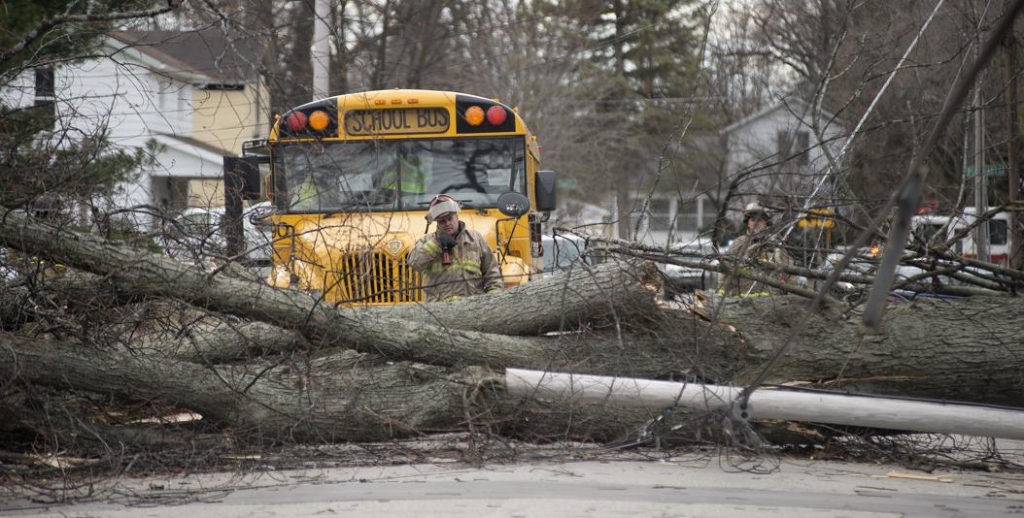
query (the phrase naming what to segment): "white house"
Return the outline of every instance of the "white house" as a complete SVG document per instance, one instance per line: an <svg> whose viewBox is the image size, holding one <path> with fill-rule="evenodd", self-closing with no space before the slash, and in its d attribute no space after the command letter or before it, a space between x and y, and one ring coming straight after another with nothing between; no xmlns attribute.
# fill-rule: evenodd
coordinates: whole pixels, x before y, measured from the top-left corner
<svg viewBox="0 0 1024 518"><path fill-rule="evenodd" d="M722 151L716 134L689 135L685 141L666 147L663 154L650 162L632 189L628 199L619 199L617 205L626 217L621 219L629 228L619 230L633 240L653 246L664 247L695 242L702 233L707 233L714 223L717 212L716 197L720 178Z"/></svg>
<svg viewBox="0 0 1024 518"><path fill-rule="evenodd" d="M742 206L759 196L779 200L783 198L801 202L808 196L827 194L827 184L822 186L823 179L830 167L823 148L828 148L833 156L837 156L848 133L831 112L819 111L817 118L821 138L816 137L813 122L815 118L811 105L799 99L786 99L727 126L721 131L725 160L724 168L729 183L741 176L738 192L742 195L731 203L730 212L738 220Z"/></svg>
<svg viewBox="0 0 1024 518"><path fill-rule="evenodd" d="M50 68L27 71L0 92L0 103L16 108L50 101L54 106L58 129L68 138L105 132L112 145L128 149L145 148L148 143L156 143L155 165L139 173L137 180L120 186L113 203L122 207L148 205L174 210L192 206L223 205L222 155L239 153L244 140L266 136L269 129L267 95L259 77L259 45L255 42L233 38L218 29L187 32L156 31L108 33L95 57Z"/></svg>
<svg viewBox="0 0 1024 518"><path fill-rule="evenodd" d="M814 137L812 110L806 102L789 98L724 127L717 134L691 138L669 150L672 154L659 159L657 167L651 164L635 186L628 186L631 195L617 203L626 217L621 220L630 226L624 230L631 239L655 246L673 246L697 241L702 232L707 234L717 218L721 200L725 199L731 184L738 179L737 197L731 198L726 215L737 226L745 203L758 200L779 206L801 205L814 191L822 202L828 202L828 184L821 182L829 168L823 147L829 148L835 157L846 138L846 131L831 113L821 112L816 115L822 139ZM657 185L644 187L640 185L657 175L660 179Z"/></svg>

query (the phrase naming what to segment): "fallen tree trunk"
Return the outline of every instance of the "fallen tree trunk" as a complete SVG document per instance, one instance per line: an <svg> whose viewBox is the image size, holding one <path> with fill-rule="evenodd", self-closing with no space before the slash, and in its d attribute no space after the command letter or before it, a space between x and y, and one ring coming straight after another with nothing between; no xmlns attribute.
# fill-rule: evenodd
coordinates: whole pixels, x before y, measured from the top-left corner
<svg viewBox="0 0 1024 518"><path fill-rule="evenodd" d="M660 288L659 274L652 263L638 261L633 263L581 267L515 288L496 292L484 297L466 298L443 304L413 305L367 308L371 312L380 312L388 318L407 320L449 328L503 335L536 335L554 331L573 331L584 325L593 326L615 325L627 321L637 322L649 319L659 311L654 296Z"/></svg>
<svg viewBox="0 0 1024 518"><path fill-rule="evenodd" d="M750 382L783 344L793 328L801 328L797 344L771 373L769 382L805 381L879 393L900 393L989 403L1018 404L1024 395L1018 358L1024 352L1015 317L1024 311L1020 298L1005 298L913 303L889 312L885 334L863 338L856 333L855 318L834 312L806 317L807 301L792 296L737 300L708 313L716 316L710 323L684 311L647 311L607 327L551 337L510 336L427 324L396 317L389 311L355 311L328 307L300 292L274 289L217 273L212 274L154 255L141 253L100 240L21 220L28 232L15 231L16 226L0 226L1 241L61 262L101 273L120 292L179 298L200 306L296 330L319 347L334 346L381 354L394 361L413 361L441 367L485 366L494 369L514 367L636 377L701 379L709 382L743 384ZM499 329L518 306L548 308L544 316L559 315L557 300L568 287L554 288L566 278L557 276L496 295L462 300L462 317L451 319L452 325ZM631 278L653 299L641 265L612 263L597 269L625 290ZM592 292L581 288L599 275L586 275L570 286L579 292L578 300L596 300L596 312L606 316L608 283L592 283ZM507 295L514 305L474 315L472 304L497 300ZM449 308L442 303L422 307L428 315L435 307Z"/></svg>
<svg viewBox="0 0 1024 518"><path fill-rule="evenodd" d="M121 294L172 297L211 310L261 321L297 331L313 341L384 354L399 360L411 360L440 365L479 364L500 366L530 357L530 366L541 367L536 359L545 357L541 342L508 336L496 344L492 334L428 324L408 319L408 313L390 316L388 311L359 311L333 308L298 291L277 289L214 272L209 273L158 255L142 252L98 238L44 225L14 213L6 213L4 225L0 225L0 242L63 264L99 274ZM514 325L521 333L526 331L515 310L525 298L534 306L548 308L540 322L530 322L535 333L565 325L559 305L569 298L576 301L568 314L574 320L586 319L587 303L596 308L599 320L610 314L634 315L640 293L647 297L646 307L653 308L653 296L658 287L652 280L648 266L637 264L628 268L612 264L575 278L558 276L519 287L499 295L474 297L457 306L436 305L443 322L458 321L470 327L482 324L489 329L508 329L506 322L520 321ZM610 288L616 293L634 293L622 307L620 296L609 297ZM439 320L428 309L417 313L435 323ZM474 303L492 311L475 310ZM635 288L622 288L632 283Z"/></svg>
<svg viewBox="0 0 1024 518"><path fill-rule="evenodd" d="M143 400L156 399L194 410L210 422L251 439L274 441L325 442L374 440L447 430L465 419L464 402L465 392L476 380L467 381L440 368L418 364L388 363L380 359L349 351L312 359L301 364L288 362L278 366L255 364L206 368L153 355L114 354L90 348L87 344L31 341L0 334L0 376L10 384L38 384Z"/></svg>
<svg viewBox="0 0 1024 518"><path fill-rule="evenodd" d="M554 440L643 443L656 436L686 441L721 441L721 412L693 412L684 408L622 407L606 404L579 404L569 400L536 400L507 394L502 376L473 366L453 373L428 365L388 362L376 356L347 351L270 365L252 364L206 368L153 355L123 354L91 349L88 344L32 341L0 334L0 377L9 388L39 385L98 393L108 401L121 398L170 404L200 413L205 422L222 430L225 444L235 438L242 441L275 444L299 442L378 441L456 430L486 431L536 441ZM166 437L153 427L90 425L82 429L89 441L112 439L143 448L181 440ZM816 442L818 437L768 424L754 424L759 431L777 441ZM75 431L53 430L67 448L76 439ZM69 427L81 426L82 419L71 416L63 420ZM215 435L191 436L209 442ZM181 433L173 428L167 432L175 436Z"/></svg>
<svg viewBox="0 0 1024 518"><path fill-rule="evenodd" d="M809 301L788 297L730 300L718 314L722 324L735 326L743 341L743 361L731 374L732 382L741 385L752 381L795 329L799 329L794 347L774 366L768 379L771 384L804 379L824 388L884 394L896 394L1017 406L1024 400L1024 336L1019 330L1019 318L1024 312L1024 300L1016 297L974 297L956 300L929 299L891 304L886 313L881 334L863 336L857 331L858 313L807 316Z"/></svg>

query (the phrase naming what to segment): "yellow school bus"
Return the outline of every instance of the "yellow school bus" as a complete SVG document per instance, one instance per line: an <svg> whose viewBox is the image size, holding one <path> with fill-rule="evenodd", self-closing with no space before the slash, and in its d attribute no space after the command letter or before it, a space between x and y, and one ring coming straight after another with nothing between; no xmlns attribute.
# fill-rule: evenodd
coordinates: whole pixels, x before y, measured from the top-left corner
<svg viewBox="0 0 1024 518"><path fill-rule="evenodd" d="M274 233L270 284L280 287L294 287L316 293L331 303L381 305L423 302L424 297L419 276L405 261L416 240L434 229L426 222L427 206L437 194L447 194L460 203L459 219L485 236L501 266L506 287L524 283L542 272L541 224L555 207L555 173L540 170L539 146L517 111L495 100L456 92L397 89L339 95L302 105L279 115L264 146L246 146L250 152L226 165L224 171L262 161L266 165L262 180L264 193L274 208L264 219ZM251 196L258 191L252 180L244 180L241 190Z"/></svg>

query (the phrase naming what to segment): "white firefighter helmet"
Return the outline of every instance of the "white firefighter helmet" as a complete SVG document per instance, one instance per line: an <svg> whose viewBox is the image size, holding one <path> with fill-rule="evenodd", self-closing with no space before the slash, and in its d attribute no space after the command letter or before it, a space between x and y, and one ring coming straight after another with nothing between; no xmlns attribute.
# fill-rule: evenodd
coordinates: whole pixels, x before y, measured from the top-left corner
<svg viewBox="0 0 1024 518"><path fill-rule="evenodd" d="M772 224L772 214L770 210L764 207L757 202L753 202L746 205L743 212L743 222L745 226L749 219L754 216L759 216L763 217L769 226Z"/></svg>
<svg viewBox="0 0 1024 518"><path fill-rule="evenodd" d="M428 222L432 222L441 215L451 212L457 212L461 209L459 203L449 196L444 194L441 194L436 196L431 200L426 218Z"/></svg>

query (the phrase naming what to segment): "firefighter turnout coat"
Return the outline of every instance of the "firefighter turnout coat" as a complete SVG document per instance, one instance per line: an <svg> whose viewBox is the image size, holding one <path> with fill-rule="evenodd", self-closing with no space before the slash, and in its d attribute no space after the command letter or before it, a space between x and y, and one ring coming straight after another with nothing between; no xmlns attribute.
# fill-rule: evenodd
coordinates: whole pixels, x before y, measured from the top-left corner
<svg viewBox="0 0 1024 518"><path fill-rule="evenodd" d="M442 250L434 232L422 237L416 243L408 258L410 265L422 276L427 302L451 300L461 297L488 293L502 288L503 284L500 268L484 237L477 231L465 228L465 224L460 221L460 229L456 237L456 244L451 253L451 263L447 265L442 264Z"/></svg>
<svg viewBox="0 0 1024 518"><path fill-rule="evenodd" d="M780 289L753 281L738 274L744 271L760 274L774 279L784 284L788 282L789 276L775 265L782 265L793 266L793 261L790 255L777 243L764 236L746 234L737 238L728 249L726 255L735 257L739 260L731 266L735 271L725 275L719 289L720 293L729 296L737 296L744 297L768 295L781 293Z"/></svg>

